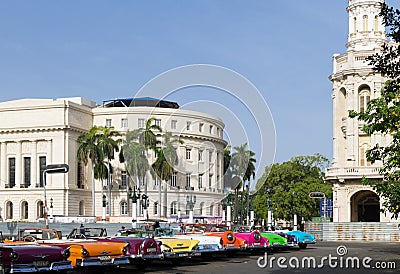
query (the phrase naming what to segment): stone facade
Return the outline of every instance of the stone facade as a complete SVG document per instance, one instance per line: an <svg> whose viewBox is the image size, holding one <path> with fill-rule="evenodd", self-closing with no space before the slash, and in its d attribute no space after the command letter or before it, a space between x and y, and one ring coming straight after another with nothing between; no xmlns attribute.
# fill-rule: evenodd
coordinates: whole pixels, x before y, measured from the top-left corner
<svg viewBox="0 0 400 274"><path fill-rule="evenodd" d="M384 0L350 0L347 9L349 20L349 30L347 46L347 52L343 54L334 54L333 59L333 74L328 78L332 81L333 117L333 152L332 167L328 168L325 181L333 185L333 197L334 201L333 218L334 222L382 221L390 221L390 216L380 213L381 201L371 188L362 185L361 180L363 176L372 179L383 179L379 173L380 161L372 164L366 160L365 151L378 143L383 147L390 142L390 136L379 134L367 135L362 130L363 122L348 117L348 110L354 110L359 111L364 109L369 101L380 96L380 91L386 79L379 74L373 71L371 66L365 60L370 55L379 52L381 45L386 42L385 29L379 16L380 4Z"/></svg>
<svg viewBox="0 0 400 274"><path fill-rule="evenodd" d="M218 118L201 112L170 108L138 107L113 107L97 106L95 102L79 97L74 98L44 99L24 99L0 103L0 214L3 219L10 219L34 221L44 217L44 192L46 188L47 203L50 213L56 216L92 216L92 194L91 167L78 164L76 156L78 146L77 137L94 125L113 127L123 135L128 131L139 127L143 120L153 117L157 119L163 129L181 135L184 143L178 146L178 153L180 157L179 166L173 180L162 185L164 194L161 202L167 210L167 217L177 217L180 210L183 217L187 214L186 196L197 195L193 215L212 216L222 216L220 200L224 197L222 180L223 172L223 152L227 142L223 140L224 123ZM126 178L125 165L114 159L110 188L106 186L107 182L95 181L95 216L102 217L102 196L107 193L107 215L113 217L131 217L131 204L127 194L128 186L134 186L134 178ZM149 218L157 216L155 205L159 202L158 191L159 182L149 172L144 180L139 182L141 192L146 191L149 197ZM45 165L65 163L70 167L68 174L47 174L45 188L42 173ZM152 161L154 156L149 152L148 156ZM139 215L143 212L139 209Z"/></svg>

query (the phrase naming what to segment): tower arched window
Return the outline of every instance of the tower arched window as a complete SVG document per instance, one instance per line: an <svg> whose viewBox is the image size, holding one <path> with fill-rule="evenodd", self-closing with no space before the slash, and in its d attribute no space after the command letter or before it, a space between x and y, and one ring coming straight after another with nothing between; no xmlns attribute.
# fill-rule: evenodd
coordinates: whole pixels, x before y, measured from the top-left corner
<svg viewBox="0 0 400 274"><path fill-rule="evenodd" d="M355 16L353 19L353 33L356 33L357 31L357 20Z"/></svg>
<svg viewBox="0 0 400 274"><path fill-rule="evenodd" d="M367 15L363 15L363 31L368 31L368 17Z"/></svg>
<svg viewBox="0 0 400 274"><path fill-rule="evenodd" d="M359 95L359 111L365 111L370 100L370 89L368 86L364 86L360 88Z"/></svg>
<svg viewBox="0 0 400 274"><path fill-rule="evenodd" d="M374 31L379 31L379 25L378 16L376 15L374 19Z"/></svg>

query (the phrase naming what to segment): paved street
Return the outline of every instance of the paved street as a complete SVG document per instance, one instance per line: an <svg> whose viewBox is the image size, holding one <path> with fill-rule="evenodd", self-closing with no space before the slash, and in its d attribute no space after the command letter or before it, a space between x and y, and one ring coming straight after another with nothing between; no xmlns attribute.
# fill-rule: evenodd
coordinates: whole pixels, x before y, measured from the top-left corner
<svg viewBox="0 0 400 274"><path fill-rule="evenodd" d="M272 253L267 255L268 264L265 268L259 267L257 261L261 263L265 263L265 255L262 261L260 258L262 254L258 255L240 254L232 258L228 258L225 256L219 256L209 261L203 261L200 259L189 260L184 262L179 266L174 266L168 262L162 262L154 263L143 271L131 266L106 271L106 273L163 273L205 273L209 274L216 273L241 273L245 274L254 273L285 273L289 271L297 273L321 272L330 273L399 273L400 267L400 243L353 243L331 242L320 242L315 245L305 250L297 250ZM283 266L287 266L287 268L279 267L278 262ZM315 268L313 268L313 259L315 259ZM339 257L338 252L345 255ZM359 269L356 268L357 262L359 263ZM298 261L299 267L295 266ZM307 265L310 261L311 266ZM331 255L331 261L328 260ZM342 246L339 250L338 246ZM272 268L270 264L272 261Z"/></svg>

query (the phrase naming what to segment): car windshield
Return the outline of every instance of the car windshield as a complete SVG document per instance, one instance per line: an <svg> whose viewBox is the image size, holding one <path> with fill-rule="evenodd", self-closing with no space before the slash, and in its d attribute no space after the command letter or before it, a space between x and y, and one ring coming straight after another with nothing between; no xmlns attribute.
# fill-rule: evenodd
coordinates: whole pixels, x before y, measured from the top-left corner
<svg viewBox="0 0 400 274"><path fill-rule="evenodd" d="M44 230L30 229L26 229L21 232L21 238L28 237L26 236L31 236L35 238L36 239L41 239L45 240L52 239L56 239L57 237L57 236L54 231L50 230Z"/></svg>

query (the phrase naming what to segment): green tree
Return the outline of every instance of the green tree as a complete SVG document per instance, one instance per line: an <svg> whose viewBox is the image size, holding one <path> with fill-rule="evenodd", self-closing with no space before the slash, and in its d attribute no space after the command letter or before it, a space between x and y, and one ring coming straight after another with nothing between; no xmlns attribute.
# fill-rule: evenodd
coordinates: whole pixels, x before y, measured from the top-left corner
<svg viewBox="0 0 400 274"><path fill-rule="evenodd" d="M145 121L145 126L146 127L137 129L137 136L139 143L145 146L146 150L150 150L157 154L157 150L160 143L160 141L157 137L157 134L162 132L162 128L155 123L156 119L155 117L151 117ZM145 194L147 194L147 182L145 182L144 189ZM144 180L144 176L143 174L143 178Z"/></svg>
<svg viewBox="0 0 400 274"><path fill-rule="evenodd" d="M306 220L319 215L319 204L320 200L309 198L309 193L315 191L324 192L327 197L331 197L332 193L332 189L330 185L325 184L323 180L324 173L323 171L329 162L327 158L319 154L309 156L300 156L294 157L289 161L280 164L276 163L266 167L264 175L257 181L257 192L254 200L255 212L260 219L267 219L268 210L267 201L270 200L275 219L293 220L294 213Z"/></svg>
<svg viewBox="0 0 400 274"><path fill-rule="evenodd" d="M360 121L364 121L363 131L370 135L375 134L390 135L392 138L391 144L384 146L377 144L370 149L366 151L366 157L372 163L379 161L383 164L380 172L383 176L383 180L372 180L363 178L363 183L372 187L382 199L383 203L382 211L391 213L393 218L398 218L400 213L400 129L400 48L398 43L400 42L400 11L383 3L380 15L383 19L383 23L387 28L387 36L394 42L389 42L384 44L379 52L369 57L368 59L374 70L380 73L389 80L385 84L380 93L380 97L371 100L365 110L359 112L353 111L349 111L349 116L353 118L357 117Z"/></svg>
<svg viewBox="0 0 400 274"><path fill-rule="evenodd" d="M234 147L235 152L232 155L232 173L235 174L241 178L241 182L235 190L235 202L234 217L237 222L238 220L238 209L240 209L240 222L243 222L244 210L245 212L244 206L245 182L250 180L251 176L255 177L254 176L255 167L254 164L256 161L254 152L248 149L248 144L246 143L239 146ZM241 201L239 208L238 202L239 190L242 186Z"/></svg>
<svg viewBox="0 0 400 274"><path fill-rule="evenodd" d="M106 163L107 175L106 180L107 178L108 201L111 206L111 198L112 200L111 194L112 184L110 176L113 172L111 162L115 157L115 152L119 152L119 148L122 141L121 136L119 132L115 131L113 127L100 127L99 131L98 136L97 146L101 153L100 152L101 157L100 162L103 167L103 161L107 162ZM109 214L111 215L111 208L110 206Z"/></svg>
<svg viewBox="0 0 400 274"><path fill-rule="evenodd" d="M159 217L161 217L161 185L170 179L174 171L174 167L178 162L178 157L175 146L178 143L184 143L178 138L172 138L172 133L167 131L164 135L164 139L162 145L162 147L156 150L157 157L156 161L152 164L152 168L161 181L159 185L159 197L158 208L157 212ZM166 216L167 212L167 204L166 195L164 195L163 215ZM164 190L166 191L167 186Z"/></svg>
<svg viewBox="0 0 400 274"><path fill-rule="evenodd" d="M102 153L97 145L98 141L99 133L101 130L101 128L97 126L92 126L87 133L82 134L78 137L77 141L79 145L77 151L77 156L78 160L86 165L91 161L92 173L91 171L92 181L92 215L95 216L95 166L102 162Z"/></svg>
<svg viewBox="0 0 400 274"><path fill-rule="evenodd" d="M122 148L126 169L129 175L129 176L133 178L135 183L134 187L136 187L140 184L138 182L140 177L144 177L149 169L150 165L146 156L146 151L147 149L144 144L139 142L139 130L137 129L133 131L127 131L125 138L122 143Z"/></svg>

